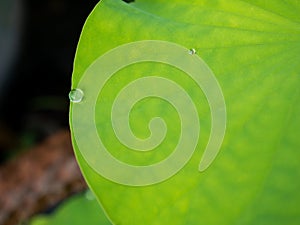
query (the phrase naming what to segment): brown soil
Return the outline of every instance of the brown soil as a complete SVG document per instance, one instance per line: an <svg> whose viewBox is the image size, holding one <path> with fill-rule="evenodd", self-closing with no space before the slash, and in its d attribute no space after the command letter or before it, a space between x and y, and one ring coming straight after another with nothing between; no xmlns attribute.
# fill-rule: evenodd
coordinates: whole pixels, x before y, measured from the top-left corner
<svg viewBox="0 0 300 225"><path fill-rule="evenodd" d="M15 225L27 220L28 218L37 213L42 212L54 206L67 197L82 190L86 189L86 184L83 179L74 157L70 139L70 135L68 131L60 131L43 142L39 145L27 151L10 161L0 167L0 224L5 225Z"/></svg>

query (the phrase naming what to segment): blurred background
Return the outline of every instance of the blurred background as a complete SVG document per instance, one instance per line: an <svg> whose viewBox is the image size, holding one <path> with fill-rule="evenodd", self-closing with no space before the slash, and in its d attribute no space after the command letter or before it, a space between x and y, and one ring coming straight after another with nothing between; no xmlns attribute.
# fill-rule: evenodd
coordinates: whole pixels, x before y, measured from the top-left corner
<svg viewBox="0 0 300 225"><path fill-rule="evenodd" d="M21 148L25 145L32 145L60 129L68 127L68 93L71 83L72 66L77 44L84 21L98 1L94 0L46 0L42 1L30 0L0 0L0 7L0 128L0 141L1 161L14 154L14 150Z"/></svg>
<svg viewBox="0 0 300 225"><path fill-rule="evenodd" d="M69 105L68 94L71 84L71 76L74 57L81 30L88 15L99 0L0 0L0 225L19 224L35 213L49 211L66 197L76 192L85 190L86 186L81 176L73 155L68 128L68 109Z"/></svg>

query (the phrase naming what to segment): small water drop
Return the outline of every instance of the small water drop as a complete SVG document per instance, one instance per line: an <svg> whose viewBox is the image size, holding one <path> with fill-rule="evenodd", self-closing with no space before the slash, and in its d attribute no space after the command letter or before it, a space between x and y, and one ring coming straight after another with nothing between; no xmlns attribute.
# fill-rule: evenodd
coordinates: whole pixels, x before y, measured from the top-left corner
<svg viewBox="0 0 300 225"><path fill-rule="evenodd" d="M95 199L95 197L91 190L88 189L85 193L85 198L90 201L91 201Z"/></svg>
<svg viewBox="0 0 300 225"><path fill-rule="evenodd" d="M189 50L189 54L192 55L196 54L196 50L193 48Z"/></svg>
<svg viewBox="0 0 300 225"><path fill-rule="evenodd" d="M82 90L80 89L72 89L69 94L69 97L70 101L74 103L78 103L82 101L84 94Z"/></svg>

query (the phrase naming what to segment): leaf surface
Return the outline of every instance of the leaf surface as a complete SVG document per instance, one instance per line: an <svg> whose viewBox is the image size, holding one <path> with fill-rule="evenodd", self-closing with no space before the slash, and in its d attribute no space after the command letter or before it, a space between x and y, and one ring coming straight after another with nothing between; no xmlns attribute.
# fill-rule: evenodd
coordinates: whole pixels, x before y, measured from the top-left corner
<svg viewBox="0 0 300 225"><path fill-rule="evenodd" d="M245 225L249 224L296 225L300 224L300 162L300 103L300 0L275 0L271 3L264 0L204 0L184 1L140 0L127 4L119 0L103 0L98 4L89 17L85 25L79 42L74 65L72 87L76 88L85 71L99 56L120 45L136 41L149 40L162 40L176 43L188 48L194 48L214 73L223 91L227 112L227 127L226 134L220 153L209 169L201 173L198 170L198 165L208 140L211 124L209 109L205 96L184 73L169 66L149 62L133 64L117 72L108 82L99 96L95 110L95 121L99 135L110 149L113 156L128 163L139 165L147 165L161 160L171 153L179 135L179 127L178 116L172 107L156 99L151 99L132 110L130 120L133 131L144 138L150 135L146 125L153 116L161 115L170 129L163 143L154 150L143 155L132 151L118 142L109 121L112 103L119 90L132 80L146 76L162 76L178 83L187 91L196 104L201 124L201 131L198 145L194 155L185 167L173 177L159 184L143 187L133 187L117 184L104 178L93 170L82 156L73 137L73 143L78 161L85 178L114 224L132 225L139 224L159 225L164 224L180 225L184 224L195 225L203 224L208 225ZM90 127L83 127L88 134Z"/></svg>

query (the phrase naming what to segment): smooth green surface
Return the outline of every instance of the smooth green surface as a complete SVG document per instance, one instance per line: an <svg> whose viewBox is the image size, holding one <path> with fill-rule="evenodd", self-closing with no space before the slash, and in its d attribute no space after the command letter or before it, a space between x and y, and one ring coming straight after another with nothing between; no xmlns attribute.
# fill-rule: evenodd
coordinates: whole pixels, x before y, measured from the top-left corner
<svg viewBox="0 0 300 225"><path fill-rule="evenodd" d="M147 41L133 42L119 47L103 55L90 66L83 76L76 90L84 90L84 100L72 105L71 120L74 138L81 154L90 166L93 169L104 177L116 183L133 186L142 186L155 184L166 180L174 175L183 168L193 155L198 143L200 127L197 108L192 100L188 92L177 83L169 79L158 76L145 76L126 84L114 99L110 118L109 113L98 112L97 115L101 115L100 123L95 122L95 106L103 105L97 102L99 94L105 85L120 69L124 69L129 65L148 62L167 65L185 73L192 80L197 84L196 88L204 92L210 107L212 120L209 141L199 164L199 171L204 171L213 162L219 151L225 134L226 126L226 106L222 91L213 73L199 56L189 54L189 49L170 42L149 40ZM120 161L109 153L110 149L116 147L109 144L105 146L98 135L97 126L106 132L101 135L107 137L107 122L111 121L114 133L118 139L129 151L133 150L140 154L154 150L164 141L167 131L166 122L158 115L149 119L148 129L151 134L147 139L138 137L142 132L132 132L131 124L138 125L144 129L146 123L141 120L130 119L131 109L137 110L141 115L145 115L149 112L159 109L165 110L166 103L172 106L179 116L179 120L170 113L168 117L173 118L173 123L169 127L180 129L179 138L169 140L177 145L171 154L163 160L151 165L141 166L131 165ZM148 106L149 100L154 98L161 101L162 105L153 104L144 111L142 107L134 108L142 101ZM105 109L110 109L107 104L104 104ZM85 115L85 120L81 115ZM180 121L179 125L175 122Z"/></svg>
<svg viewBox="0 0 300 225"><path fill-rule="evenodd" d="M43 215L37 216L32 219L29 224L32 225L81 225L85 224L92 225L109 225L111 224L106 217L102 211L97 201L91 192L88 191L84 194L79 194L75 196L70 198L56 209L54 212L49 215Z"/></svg>
<svg viewBox="0 0 300 225"><path fill-rule="evenodd" d="M160 114L170 126L166 139L157 149L143 155L130 151L119 143L113 133L109 119L112 101L122 87L129 82L140 77L154 75L172 79L186 89L197 105L201 126L200 140L196 152L190 161L180 172L170 179L160 184L144 187L129 187L110 182L93 171L82 157L73 138L76 156L86 179L114 224L133 225L137 224L154 225L168 224L177 225L233 225L262 225L266 224L279 225L300 225L300 115L300 1L296 0L255 0L251 1L241 0L203 0L185 1L137 0L129 5L119 0L102 0L89 17L84 27L77 50L71 87L75 89L84 72L96 58L113 48L129 42L152 39L169 41L197 50L197 54L205 61L215 74L223 90L227 108L227 130L224 142L220 153L209 169L202 173L198 172L197 167L208 139L210 128L210 119L209 108L203 94L185 74L170 67L153 63L135 64L120 71L110 80L100 95L96 109L96 122L98 133L103 139L106 145L114 148L110 153L121 160L135 164L149 164L161 160L171 152L178 136L178 128L177 115L173 108L156 99L149 100L132 110L131 121L132 130L142 137L148 137L147 123L154 115Z"/></svg>

